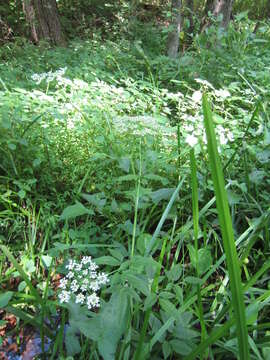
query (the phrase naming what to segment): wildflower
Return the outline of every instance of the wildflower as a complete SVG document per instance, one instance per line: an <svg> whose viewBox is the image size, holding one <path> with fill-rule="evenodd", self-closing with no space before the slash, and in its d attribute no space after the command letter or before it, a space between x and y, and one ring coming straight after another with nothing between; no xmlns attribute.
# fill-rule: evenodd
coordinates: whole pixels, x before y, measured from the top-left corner
<svg viewBox="0 0 270 360"><path fill-rule="evenodd" d="M75 293L79 289L79 285L77 281L78 280L73 280L70 287L73 293L74 292Z"/></svg>
<svg viewBox="0 0 270 360"><path fill-rule="evenodd" d="M109 281L107 274L98 272L98 265L94 262L90 256L84 256L81 261L69 260L68 264L65 266L68 271L67 275L63 278L60 281L59 287L61 291L58 296L60 303L66 303L72 300L77 304L82 305L86 305L90 309L100 306L100 303L98 293L102 286L106 285Z"/></svg>
<svg viewBox="0 0 270 360"><path fill-rule="evenodd" d="M67 291L66 290L62 291L59 295L59 297L60 303L64 303L69 302L70 298L70 293Z"/></svg>
<svg viewBox="0 0 270 360"><path fill-rule="evenodd" d="M95 271L91 271L90 274L89 273L91 279L95 279L97 277L97 273Z"/></svg>
<svg viewBox="0 0 270 360"><path fill-rule="evenodd" d="M95 281L91 283L89 287L91 287L89 288L95 292L99 290L100 288L98 281Z"/></svg>
<svg viewBox="0 0 270 360"><path fill-rule="evenodd" d="M69 260L69 264L65 267L69 270L73 270L74 267L76 263L72 260Z"/></svg>
<svg viewBox="0 0 270 360"><path fill-rule="evenodd" d="M74 302L78 303L83 304L85 299L85 296L81 293L79 293L76 297L76 301Z"/></svg>
<svg viewBox="0 0 270 360"><path fill-rule="evenodd" d="M89 310L96 307L99 307L100 305L99 299L97 295L95 294L97 293L93 293L93 294L87 297L87 305Z"/></svg>
<svg viewBox="0 0 270 360"><path fill-rule="evenodd" d="M71 270L67 275L68 280L69 279L72 279L74 276L74 274Z"/></svg>
<svg viewBox="0 0 270 360"><path fill-rule="evenodd" d="M60 288L65 289L67 285L68 281L68 279L64 278L60 279L59 289Z"/></svg>
<svg viewBox="0 0 270 360"><path fill-rule="evenodd" d="M198 142L197 138L193 135L188 135L186 138L186 142L192 147L194 147L197 143Z"/></svg>
<svg viewBox="0 0 270 360"><path fill-rule="evenodd" d="M102 273L97 276L97 280L100 285L104 285L108 283L109 281L107 274L103 273Z"/></svg>

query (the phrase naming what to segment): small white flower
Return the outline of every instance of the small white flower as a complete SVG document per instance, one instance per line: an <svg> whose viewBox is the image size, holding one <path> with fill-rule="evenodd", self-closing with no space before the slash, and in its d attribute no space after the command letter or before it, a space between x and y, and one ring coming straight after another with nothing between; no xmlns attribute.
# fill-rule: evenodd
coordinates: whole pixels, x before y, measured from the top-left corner
<svg viewBox="0 0 270 360"><path fill-rule="evenodd" d="M94 271L98 269L98 265L96 263L92 262L91 262L89 267L90 271Z"/></svg>
<svg viewBox="0 0 270 360"><path fill-rule="evenodd" d="M197 144L198 140L194 135L188 135L186 138L186 143L187 143L192 147L193 147Z"/></svg>
<svg viewBox="0 0 270 360"><path fill-rule="evenodd" d="M95 271L91 271L90 274L89 273L91 279L95 279L97 277L97 273Z"/></svg>
<svg viewBox="0 0 270 360"><path fill-rule="evenodd" d="M79 272L82 268L82 264L77 263L75 267L76 271L78 271Z"/></svg>
<svg viewBox="0 0 270 360"><path fill-rule="evenodd" d="M87 303L88 309L91 309L95 307L99 307L100 305L99 299L97 295L95 294L97 293L93 293L93 294L87 297Z"/></svg>
<svg viewBox="0 0 270 360"><path fill-rule="evenodd" d="M66 267L66 269L71 270L73 270L76 263L75 261L71 260L69 260L69 263Z"/></svg>
<svg viewBox="0 0 270 360"><path fill-rule="evenodd" d="M82 274L85 276L89 275L88 274L88 270L86 269L84 270L83 270Z"/></svg>
<svg viewBox="0 0 270 360"><path fill-rule="evenodd" d="M87 264L91 262L92 260L91 256L83 256L82 261L81 260L82 264Z"/></svg>
<svg viewBox="0 0 270 360"><path fill-rule="evenodd" d="M109 281L107 274L103 273L102 273L97 276L97 280L100 285L104 285L108 283Z"/></svg>
<svg viewBox="0 0 270 360"><path fill-rule="evenodd" d="M79 288L79 285L77 281L78 280L73 280L71 284L71 287L70 287L72 291L72 292L76 293Z"/></svg>
<svg viewBox="0 0 270 360"><path fill-rule="evenodd" d="M195 103L199 103L200 102L202 98L202 95L201 91L195 91L192 95L192 99Z"/></svg>
<svg viewBox="0 0 270 360"><path fill-rule="evenodd" d="M77 295L76 298L75 302L78 303L83 304L85 299L85 296L81 293Z"/></svg>
<svg viewBox="0 0 270 360"><path fill-rule="evenodd" d="M97 291L100 289L99 283L96 281L95 281L91 283L89 287L90 289L96 292Z"/></svg>
<svg viewBox="0 0 270 360"><path fill-rule="evenodd" d="M60 304L61 303L65 303L69 301L70 299L70 294L69 292L64 290L65 291L62 291L59 295Z"/></svg>
<svg viewBox="0 0 270 360"><path fill-rule="evenodd" d="M72 279L74 277L74 273L70 271L67 275L66 277L69 279Z"/></svg>
<svg viewBox="0 0 270 360"><path fill-rule="evenodd" d="M60 281L59 288L64 289L65 289L68 283L68 280L65 278L64 278L60 279Z"/></svg>

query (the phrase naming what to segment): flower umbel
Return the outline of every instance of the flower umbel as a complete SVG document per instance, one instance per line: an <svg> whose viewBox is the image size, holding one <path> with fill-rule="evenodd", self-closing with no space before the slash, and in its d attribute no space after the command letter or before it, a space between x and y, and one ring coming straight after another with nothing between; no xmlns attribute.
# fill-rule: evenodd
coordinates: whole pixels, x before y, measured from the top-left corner
<svg viewBox="0 0 270 360"><path fill-rule="evenodd" d="M68 271L67 275L60 280L59 288L61 290L58 296L60 303L68 303L72 299L78 304L83 305L87 305L88 309L92 309L100 306L100 301L99 297L97 293L101 288L102 286L106 285L109 281L107 274L103 273L98 273L98 265L94 262L90 256L84 256L80 261L70 260L65 267Z"/></svg>

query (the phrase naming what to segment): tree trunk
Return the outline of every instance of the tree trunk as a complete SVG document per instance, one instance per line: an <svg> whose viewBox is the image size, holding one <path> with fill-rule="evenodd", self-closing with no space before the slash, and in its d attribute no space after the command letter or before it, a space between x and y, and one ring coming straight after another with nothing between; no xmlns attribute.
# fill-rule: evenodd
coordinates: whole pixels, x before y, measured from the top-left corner
<svg viewBox="0 0 270 360"><path fill-rule="evenodd" d="M189 25L188 34L193 34L194 30L193 14L194 10L194 0L187 0L186 5L186 9L187 7L188 13Z"/></svg>
<svg viewBox="0 0 270 360"><path fill-rule="evenodd" d="M212 11L213 15L217 17L218 16L222 14L223 18L221 23L222 27L226 29L228 27L230 20L232 11L233 1L234 0L215 0L213 5L213 9Z"/></svg>
<svg viewBox="0 0 270 360"><path fill-rule="evenodd" d="M180 35L182 19L181 20L182 0L172 0L172 21L171 25L173 28L171 32L170 32L168 36L167 51L168 56L172 58L176 58L178 53L180 42Z"/></svg>
<svg viewBox="0 0 270 360"><path fill-rule="evenodd" d="M208 13L210 10L212 14L216 17L217 17L222 14L223 17L222 20L221 26L226 29L227 29L228 26L230 21L232 11L233 1L235 0L207 0L206 3L204 12L204 16L202 20L201 27L201 32L203 32L211 23L208 17Z"/></svg>
<svg viewBox="0 0 270 360"><path fill-rule="evenodd" d="M46 40L55 45L65 45L65 40L62 32L56 0L23 0L23 9L28 23L30 28L31 36L34 42L37 43L41 40Z"/></svg>

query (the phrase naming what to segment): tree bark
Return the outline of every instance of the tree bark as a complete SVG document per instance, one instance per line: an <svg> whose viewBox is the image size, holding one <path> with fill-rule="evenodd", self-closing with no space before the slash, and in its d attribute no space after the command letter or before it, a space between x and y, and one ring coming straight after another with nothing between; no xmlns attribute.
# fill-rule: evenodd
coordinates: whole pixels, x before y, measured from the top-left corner
<svg viewBox="0 0 270 360"><path fill-rule="evenodd" d="M189 25L188 34L193 34L194 30L193 14L194 10L194 0L187 0L186 5L186 9L187 7L188 13Z"/></svg>
<svg viewBox="0 0 270 360"><path fill-rule="evenodd" d="M56 0L23 0L23 10L25 14L26 19L29 25L32 39L36 44L41 40L46 40L55 45L65 45L65 39L61 29L61 27L57 5Z"/></svg>
<svg viewBox="0 0 270 360"><path fill-rule="evenodd" d="M182 20L181 12L182 8L182 0L172 0L172 21L171 25L173 28L171 32L170 32L168 36L167 49L167 55L171 58L176 58L178 53L180 42L180 36Z"/></svg>
<svg viewBox="0 0 270 360"><path fill-rule="evenodd" d="M230 20L232 11L233 1L234 0L215 0L213 5L213 9L212 11L213 15L217 17L218 16L222 14L223 18L221 23L222 27L226 29L228 27Z"/></svg>
<svg viewBox="0 0 270 360"><path fill-rule="evenodd" d="M216 17L217 17L222 14L223 17L222 20L221 26L226 29L227 29L228 26L230 21L232 10L232 8L234 0L207 0L206 3L204 12L204 16L202 20L201 28L201 32L202 32L209 26L211 22L209 21L208 14L209 10Z"/></svg>

